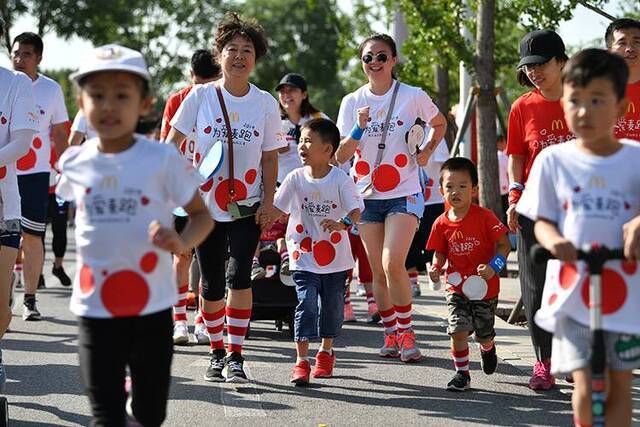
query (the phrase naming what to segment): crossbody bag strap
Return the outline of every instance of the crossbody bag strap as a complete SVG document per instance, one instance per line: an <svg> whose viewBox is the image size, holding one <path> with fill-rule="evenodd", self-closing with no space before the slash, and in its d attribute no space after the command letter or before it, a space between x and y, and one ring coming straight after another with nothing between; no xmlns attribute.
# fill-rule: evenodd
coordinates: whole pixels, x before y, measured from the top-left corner
<svg viewBox="0 0 640 427"><path fill-rule="evenodd" d="M218 98L223 115L224 120L227 132L228 153L228 157L229 183L228 192L229 196L232 201L235 199L234 176L234 166L233 143L232 129L230 123L228 114L220 86L216 84L215 87Z"/></svg>
<svg viewBox="0 0 640 427"><path fill-rule="evenodd" d="M392 115L400 85L400 82L396 80L390 103L389 109L386 116L385 121L383 125L383 129L380 143L378 145L378 152L375 164L373 169L377 168L381 163L386 145L386 141L387 133L389 125Z"/></svg>

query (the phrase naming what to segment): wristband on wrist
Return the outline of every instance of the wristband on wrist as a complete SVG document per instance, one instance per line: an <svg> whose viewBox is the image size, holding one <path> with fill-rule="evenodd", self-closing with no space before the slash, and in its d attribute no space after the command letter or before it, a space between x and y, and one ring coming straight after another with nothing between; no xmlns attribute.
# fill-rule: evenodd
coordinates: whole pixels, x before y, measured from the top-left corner
<svg viewBox="0 0 640 427"><path fill-rule="evenodd" d="M348 216L345 216L338 221L342 223L346 226L344 227L347 228L354 224Z"/></svg>
<svg viewBox="0 0 640 427"><path fill-rule="evenodd" d="M351 138L357 141L358 141L362 138L365 129L360 128L356 122L350 134Z"/></svg>
<svg viewBox="0 0 640 427"><path fill-rule="evenodd" d="M498 273L502 270L503 270L506 265L506 261L505 257L500 254L496 254L491 260L488 264L496 273Z"/></svg>
<svg viewBox="0 0 640 427"><path fill-rule="evenodd" d="M514 182L510 184L509 188L510 192L512 190L518 190L522 192L525 188L524 185L518 182Z"/></svg>

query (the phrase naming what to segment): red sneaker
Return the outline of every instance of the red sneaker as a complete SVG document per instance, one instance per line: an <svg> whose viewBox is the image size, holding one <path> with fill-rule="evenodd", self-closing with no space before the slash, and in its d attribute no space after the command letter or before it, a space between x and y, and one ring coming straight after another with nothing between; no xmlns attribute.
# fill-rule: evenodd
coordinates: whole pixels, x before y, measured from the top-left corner
<svg viewBox="0 0 640 427"><path fill-rule="evenodd" d="M316 355L316 363L313 375L314 378L327 378L332 377L334 365L335 365L336 357L335 351L332 350L331 355L325 351L319 351Z"/></svg>
<svg viewBox="0 0 640 427"><path fill-rule="evenodd" d="M555 386L555 378L551 375L550 371L550 367L548 362L544 363L539 361L534 365L533 374L529 382L529 388L533 390L549 390Z"/></svg>
<svg viewBox="0 0 640 427"><path fill-rule="evenodd" d="M293 368L292 373L291 382L297 384L304 385L309 383L309 378L311 370L310 362L304 360L297 363Z"/></svg>

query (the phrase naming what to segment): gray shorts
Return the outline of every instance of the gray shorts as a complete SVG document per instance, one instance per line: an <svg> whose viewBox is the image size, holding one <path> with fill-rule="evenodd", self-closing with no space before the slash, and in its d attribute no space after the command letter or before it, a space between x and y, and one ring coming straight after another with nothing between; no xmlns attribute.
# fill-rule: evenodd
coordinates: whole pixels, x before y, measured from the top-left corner
<svg viewBox="0 0 640 427"><path fill-rule="evenodd" d="M448 312L448 334L452 334L462 332L475 333L476 340L480 343L485 343L490 341L496 336L494 327L496 307L498 302L498 298L494 298L489 300L473 301L462 295L447 291L446 297Z"/></svg>
<svg viewBox="0 0 640 427"><path fill-rule="evenodd" d="M589 328L568 317L564 317L557 320L552 343L551 370L553 375L568 374L576 370L586 368L590 366L592 335ZM640 336L610 332L605 332L606 364L609 369L619 371L630 371L640 367Z"/></svg>

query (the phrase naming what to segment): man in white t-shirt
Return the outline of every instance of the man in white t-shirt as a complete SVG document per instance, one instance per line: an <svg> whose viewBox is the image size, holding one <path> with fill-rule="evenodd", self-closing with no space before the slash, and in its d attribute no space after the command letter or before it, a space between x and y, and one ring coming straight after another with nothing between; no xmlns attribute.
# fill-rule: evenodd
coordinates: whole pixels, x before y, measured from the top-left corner
<svg viewBox="0 0 640 427"><path fill-rule="evenodd" d="M42 271L44 259L44 250L42 239L45 230L48 198L51 146L53 145L60 156L67 146L65 123L68 117L61 88L56 82L38 72L38 66L42 59L43 47L42 39L35 33L25 32L15 38L12 45L12 62L15 70L23 72L31 79L38 120L38 128L27 153L16 162L16 166L21 199L22 221L22 248L24 256L24 281L25 287L23 309L23 320L40 320L40 314L36 307L35 294Z"/></svg>
<svg viewBox="0 0 640 427"><path fill-rule="evenodd" d="M71 126L71 130L70 135L68 141L68 145L80 145L83 141L91 139L97 136L96 132L88 123L85 116L81 110L79 110L76 115Z"/></svg>
<svg viewBox="0 0 640 427"><path fill-rule="evenodd" d="M11 268L15 260L20 242L20 198L16 176L15 161L27 151L37 127L37 119L31 84L28 78L23 74L0 67L0 191L2 203L0 203L0 218L4 223L4 230L0 229L0 337L4 334L11 320L11 312L9 306L9 297L10 293L8 287L11 282ZM5 374L0 351L0 392L4 390ZM0 38L3 34L5 24L0 18Z"/></svg>

